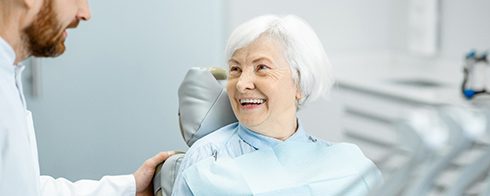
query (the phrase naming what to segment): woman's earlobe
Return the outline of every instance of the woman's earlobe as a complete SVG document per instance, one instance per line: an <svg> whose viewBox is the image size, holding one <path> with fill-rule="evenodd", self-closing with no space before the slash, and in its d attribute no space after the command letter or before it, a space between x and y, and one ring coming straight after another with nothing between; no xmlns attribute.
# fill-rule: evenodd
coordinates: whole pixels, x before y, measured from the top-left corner
<svg viewBox="0 0 490 196"><path fill-rule="evenodd" d="M296 100L298 101L303 97L303 93L301 89L301 84L300 86L299 82L295 82L296 91L295 96Z"/></svg>
<svg viewBox="0 0 490 196"><path fill-rule="evenodd" d="M302 92L299 90L297 90L295 97L298 102L303 96L302 97Z"/></svg>

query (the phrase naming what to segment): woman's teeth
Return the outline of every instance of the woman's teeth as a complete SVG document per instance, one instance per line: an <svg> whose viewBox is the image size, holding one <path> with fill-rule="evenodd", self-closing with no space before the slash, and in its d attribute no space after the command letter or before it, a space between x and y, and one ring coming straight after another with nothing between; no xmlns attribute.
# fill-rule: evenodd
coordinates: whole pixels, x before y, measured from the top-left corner
<svg viewBox="0 0 490 196"><path fill-rule="evenodd" d="M239 100L241 105L250 104L261 104L265 102L265 99L241 99Z"/></svg>

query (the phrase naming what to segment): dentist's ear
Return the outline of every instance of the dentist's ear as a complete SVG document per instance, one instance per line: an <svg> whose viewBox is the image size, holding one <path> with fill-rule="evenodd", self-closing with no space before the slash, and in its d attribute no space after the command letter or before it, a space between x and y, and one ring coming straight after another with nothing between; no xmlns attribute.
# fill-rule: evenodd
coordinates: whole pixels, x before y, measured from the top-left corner
<svg viewBox="0 0 490 196"><path fill-rule="evenodd" d="M28 10L33 9L35 9L36 13L38 11L45 0L18 0L16 1L20 1L24 7Z"/></svg>
<svg viewBox="0 0 490 196"><path fill-rule="evenodd" d="M23 13L23 17L20 21L20 25L23 27L30 25L37 15L41 9L41 8L44 3L44 1L53 1L51 0L11 0L12 3L12 1L16 4L13 6L16 6L16 10L20 11Z"/></svg>

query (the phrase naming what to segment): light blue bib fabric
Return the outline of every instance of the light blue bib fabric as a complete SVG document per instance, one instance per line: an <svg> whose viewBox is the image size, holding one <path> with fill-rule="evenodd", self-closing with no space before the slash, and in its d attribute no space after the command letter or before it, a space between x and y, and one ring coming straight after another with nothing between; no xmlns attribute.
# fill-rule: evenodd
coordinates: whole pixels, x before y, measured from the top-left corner
<svg viewBox="0 0 490 196"><path fill-rule="evenodd" d="M279 144L272 148L265 148L234 158L230 158L215 160L212 156L190 167L183 173L185 181L194 195L310 195L366 195L371 188L382 181L380 172L371 161L364 156L357 146L350 144L337 144L329 146L319 143L292 141Z"/></svg>

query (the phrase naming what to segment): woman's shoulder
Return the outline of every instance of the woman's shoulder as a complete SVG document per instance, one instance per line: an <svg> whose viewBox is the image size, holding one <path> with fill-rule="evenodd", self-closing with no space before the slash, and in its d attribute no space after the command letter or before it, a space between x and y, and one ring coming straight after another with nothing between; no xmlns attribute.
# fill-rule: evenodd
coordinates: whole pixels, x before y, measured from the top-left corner
<svg viewBox="0 0 490 196"><path fill-rule="evenodd" d="M339 153L342 152L355 155L360 155L364 156L364 155L359 147L355 144L343 142L333 142L322 139L308 134L307 135L309 142L311 142L326 146L329 150L333 150L339 152Z"/></svg>
<svg viewBox="0 0 490 196"><path fill-rule="evenodd" d="M346 152L357 154L362 154L363 156L363 152L362 151L356 144L343 142L338 142L340 143L330 143L330 147L335 148L337 151Z"/></svg>
<svg viewBox="0 0 490 196"><path fill-rule="evenodd" d="M355 167L360 166L371 166L375 165L362 151L356 144L342 142L340 143L331 143L331 145L327 148L330 152L329 154L334 155L335 159L339 161Z"/></svg>
<svg viewBox="0 0 490 196"><path fill-rule="evenodd" d="M207 149L214 150L225 144L228 140L236 134L235 131L238 125L238 123L232 123L230 124L225 126L203 137L198 140L189 148L188 153L191 153L195 151L199 151Z"/></svg>
<svg viewBox="0 0 490 196"><path fill-rule="evenodd" d="M186 152L180 168L181 171L204 159L214 156L215 158L218 154L218 151L223 148L224 144L233 136L236 129L237 123L232 123L217 130L203 137L196 141Z"/></svg>
<svg viewBox="0 0 490 196"><path fill-rule="evenodd" d="M374 162L364 155L361 149L356 144L348 143L333 143L330 147L334 150L335 156L337 161L341 164L343 168L352 171L356 171L360 173L363 177L364 181L368 187L373 188L376 184L383 183L383 177L381 172Z"/></svg>
<svg viewBox="0 0 490 196"><path fill-rule="evenodd" d="M371 160L366 157L362 151L356 144L343 142L334 142L328 141L318 138L314 136L308 135L308 140L311 142L315 143L324 147L326 147L326 152L331 155L335 155L336 159L346 161L351 160L355 160L365 162L363 161L371 162Z"/></svg>

